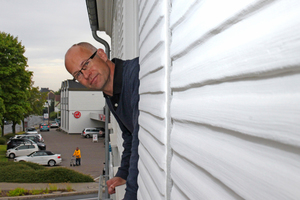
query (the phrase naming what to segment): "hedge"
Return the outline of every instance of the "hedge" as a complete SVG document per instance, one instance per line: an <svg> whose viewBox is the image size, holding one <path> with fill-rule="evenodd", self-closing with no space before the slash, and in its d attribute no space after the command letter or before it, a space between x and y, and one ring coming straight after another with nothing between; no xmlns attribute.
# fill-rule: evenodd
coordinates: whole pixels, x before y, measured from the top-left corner
<svg viewBox="0 0 300 200"><path fill-rule="evenodd" d="M25 162L0 162L0 182L4 182L27 183L59 183L68 182L72 183L81 182L95 182L91 176L85 175L74 170L62 167L54 167L48 168L44 166L35 163Z"/></svg>

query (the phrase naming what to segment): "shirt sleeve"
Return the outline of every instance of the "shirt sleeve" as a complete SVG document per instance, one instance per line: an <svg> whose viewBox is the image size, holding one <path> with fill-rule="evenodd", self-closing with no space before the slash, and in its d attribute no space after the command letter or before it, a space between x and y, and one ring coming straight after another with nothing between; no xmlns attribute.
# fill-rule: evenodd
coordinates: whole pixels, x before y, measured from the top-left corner
<svg viewBox="0 0 300 200"><path fill-rule="evenodd" d="M116 174L117 177L121 177L122 179L127 180L129 166L131 153L132 139L132 134L127 130L123 124L119 123L120 127L122 131L122 137L124 141L123 142L123 147L124 149L122 155L121 164L119 168L118 167L118 171Z"/></svg>

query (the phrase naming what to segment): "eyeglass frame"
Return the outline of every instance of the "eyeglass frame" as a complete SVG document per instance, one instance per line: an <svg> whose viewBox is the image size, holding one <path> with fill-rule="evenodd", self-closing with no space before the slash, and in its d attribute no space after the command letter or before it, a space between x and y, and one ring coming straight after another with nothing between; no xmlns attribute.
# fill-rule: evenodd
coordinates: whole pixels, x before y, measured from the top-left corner
<svg viewBox="0 0 300 200"><path fill-rule="evenodd" d="M74 77L81 75L79 74L81 73L83 75L82 71L86 70L88 66L87 65L91 59L92 60L94 58L97 52L96 50L85 62L80 70L74 75L73 76L73 81L80 81Z"/></svg>

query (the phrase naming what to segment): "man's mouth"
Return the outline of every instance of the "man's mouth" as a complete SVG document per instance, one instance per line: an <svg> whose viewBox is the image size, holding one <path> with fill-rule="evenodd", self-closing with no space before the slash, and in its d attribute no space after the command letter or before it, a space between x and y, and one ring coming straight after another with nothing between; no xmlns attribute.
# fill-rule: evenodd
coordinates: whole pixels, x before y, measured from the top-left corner
<svg viewBox="0 0 300 200"><path fill-rule="evenodd" d="M96 80L98 75L97 75L93 78L92 79L90 83L91 86Z"/></svg>

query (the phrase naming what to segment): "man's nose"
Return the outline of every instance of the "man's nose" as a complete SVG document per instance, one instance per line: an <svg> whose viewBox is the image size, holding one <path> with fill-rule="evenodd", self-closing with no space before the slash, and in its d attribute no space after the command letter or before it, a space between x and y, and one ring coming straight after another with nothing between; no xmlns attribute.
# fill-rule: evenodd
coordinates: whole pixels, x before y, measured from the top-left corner
<svg viewBox="0 0 300 200"><path fill-rule="evenodd" d="M88 79L90 75L90 70L88 69L84 70L82 70L83 77L86 79Z"/></svg>

